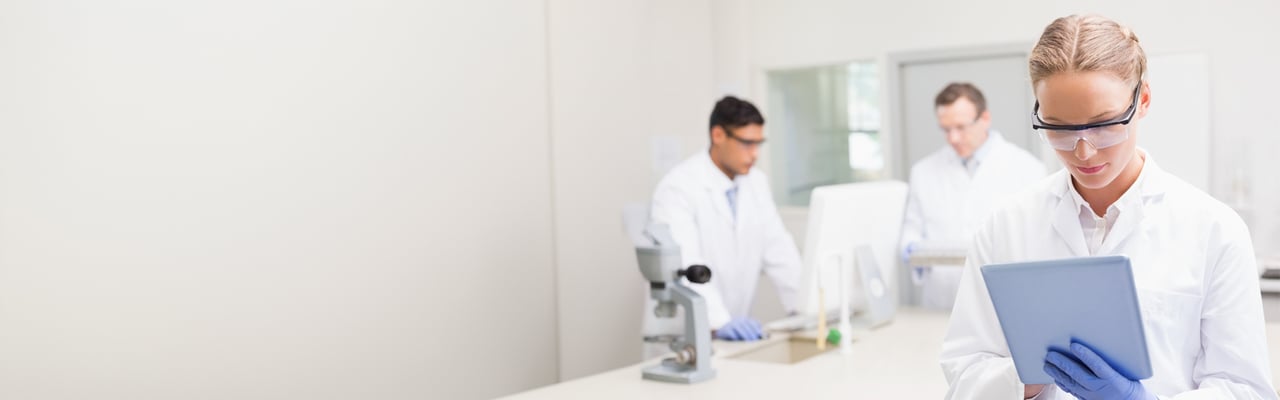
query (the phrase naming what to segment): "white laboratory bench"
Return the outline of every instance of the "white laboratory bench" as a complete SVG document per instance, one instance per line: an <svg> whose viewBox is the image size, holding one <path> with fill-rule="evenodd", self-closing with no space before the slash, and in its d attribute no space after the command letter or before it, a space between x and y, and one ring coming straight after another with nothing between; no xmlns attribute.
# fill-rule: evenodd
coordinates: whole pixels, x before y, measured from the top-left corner
<svg viewBox="0 0 1280 400"><path fill-rule="evenodd" d="M1261 291L1265 294L1269 293L1274 294L1280 294L1280 279L1270 279L1263 277L1265 278L1260 278L1260 285ZM1280 257L1270 257L1266 258L1258 258L1258 266L1263 270L1271 270L1280 269Z"/></svg>
<svg viewBox="0 0 1280 400"><path fill-rule="evenodd" d="M595 375L572 380L507 397L514 400L557 399L771 399L790 398L801 399L858 398L942 398L947 388L937 357L947 324L946 313L909 309L900 311L893 322L856 338L847 357L836 349L794 364L783 364L734 358L789 339L784 335L776 335L764 341L739 343L716 341L713 365L718 377L708 381L691 385L656 382L641 379L641 370L658 362L652 360Z"/></svg>
<svg viewBox="0 0 1280 400"><path fill-rule="evenodd" d="M949 317L947 313L912 309L900 309L893 323L857 336L847 356L835 349L794 364L783 364L735 358L790 339L780 335L758 342L715 342L714 366L718 376L709 381L691 385L656 382L641 379L641 370L658 362L653 360L504 397L510 400L565 399L788 399L907 398L911 399L942 398L948 387L937 361ZM1268 346L1273 370L1273 383L1280 380L1280 323L1267 323Z"/></svg>
<svg viewBox="0 0 1280 400"><path fill-rule="evenodd" d="M1280 294L1280 279L1260 279L1260 288L1263 293L1274 294Z"/></svg>

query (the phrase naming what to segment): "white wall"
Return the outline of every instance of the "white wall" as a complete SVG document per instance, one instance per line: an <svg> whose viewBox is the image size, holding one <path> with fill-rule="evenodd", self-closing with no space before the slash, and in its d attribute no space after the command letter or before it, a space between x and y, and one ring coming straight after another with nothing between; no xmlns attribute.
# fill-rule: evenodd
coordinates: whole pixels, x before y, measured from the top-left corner
<svg viewBox="0 0 1280 400"><path fill-rule="evenodd" d="M551 0L550 7L551 76L555 213L561 379L571 379L641 361L640 319L647 288L637 268L633 247L623 233L621 207L628 202L647 202L663 170L654 168L650 143L657 137L677 143L682 158L707 147L707 120L717 94L712 87L710 8L708 1L642 0L602 2L590 0Z"/></svg>
<svg viewBox="0 0 1280 400"><path fill-rule="evenodd" d="M545 10L542 2L276 1L172 2L155 0L72 2L40 0L0 2L0 399L364 399L485 398L556 381L557 369Z"/></svg>
<svg viewBox="0 0 1280 400"><path fill-rule="evenodd" d="M1273 51L1280 27L1271 22L1280 17L1280 3L1269 0L1240 0L1217 2L1197 0L1116 2L1104 0L1065 2L1026 2L995 0L952 2L918 0L862 2L807 0L720 0L713 3L714 44L717 56L715 82L716 87L747 87L757 98L765 93L764 70L819 65L867 59L884 60L886 53L1036 41L1044 27L1055 18L1075 13L1100 13L1133 27L1148 53L1206 52L1210 58L1212 153L1211 193L1225 199L1235 170L1240 163L1251 185L1253 209L1247 211L1259 252L1280 253L1280 197L1280 186L1274 179L1274 157L1269 153L1280 144L1267 116L1273 113L1275 94L1280 92L1280 75L1273 72L1280 64L1280 55ZM1153 81L1153 112L1160 107L1161 83ZM761 164L767 164L772 159L765 153ZM885 126L886 133L893 134L894 126ZM1174 134L1144 131L1145 135Z"/></svg>

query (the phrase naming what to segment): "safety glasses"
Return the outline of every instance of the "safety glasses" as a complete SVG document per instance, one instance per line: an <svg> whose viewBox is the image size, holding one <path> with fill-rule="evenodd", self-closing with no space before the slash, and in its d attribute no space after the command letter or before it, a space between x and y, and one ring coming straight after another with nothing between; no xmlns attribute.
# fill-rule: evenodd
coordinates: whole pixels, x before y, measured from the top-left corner
<svg viewBox="0 0 1280 400"><path fill-rule="evenodd" d="M953 126L948 127L944 126L939 126L940 130L944 133L944 136L949 136L952 132L963 133L967 131L978 123L981 119L981 113L973 120L964 124Z"/></svg>
<svg viewBox="0 0 1280 400"><path fill-rule="evenodd" d="M1128 139L1129 134L1127 126L1131 121L1136 112L1140 91L1142 85L1140 80L1133 93L1133 97L1130 107L1118 118L1107 121L1078 125L1064 125L1050 124L1043 121L1039 114L1039 101L1035 103L1033 114L1034 122L1032 126L1048 144L1056 150L1065 151L1074 151L1078 143L1082 140L1089 142L1096 149L1101 149L1116 145Z"/></svg>
<svg viewBox="0 0 1280 400"><path fill-rule="evenodd" d="M721 127L729 138L733 139L748 149L760 146L765 142L765 139L754 140L746 139L736 136L728 126L721 125Z"/></svg>

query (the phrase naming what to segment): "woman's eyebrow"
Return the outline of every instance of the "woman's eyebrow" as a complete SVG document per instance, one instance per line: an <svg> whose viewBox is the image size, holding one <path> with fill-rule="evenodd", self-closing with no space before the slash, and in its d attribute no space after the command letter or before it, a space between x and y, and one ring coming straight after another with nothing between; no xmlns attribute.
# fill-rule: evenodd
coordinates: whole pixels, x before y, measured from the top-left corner
<svg viewBox="0 0 1280 400"><path fill-rule="evenodd" d="M1109 110L1097 114L1087 120L1084 124L1101 122L1111 118L1105 118L1117 114L1118 112L1113 110ZM1059 119L1049 116L1041 115L1041 119L1045 122L1053 124L1063 125L1065 122Z"/></svg>
<svg viewBox="0 0 1280 400"><path fill-rule="evenodd" d="M1112 110L1107 110L1096 115L1090 118L1089 121L1090 123L1094 122L1098 122L1105 117L1117 114L1119 112Z"/></svg>
<svg viewBox="0 0 1280 400"><path fill-rule="evenodd" d="M1053 117L1047 116L1043 116L1042 114L1041 119L1044 121L1052 124L1056 124L1061 125L1063 121L1060 120Z"/></svg>

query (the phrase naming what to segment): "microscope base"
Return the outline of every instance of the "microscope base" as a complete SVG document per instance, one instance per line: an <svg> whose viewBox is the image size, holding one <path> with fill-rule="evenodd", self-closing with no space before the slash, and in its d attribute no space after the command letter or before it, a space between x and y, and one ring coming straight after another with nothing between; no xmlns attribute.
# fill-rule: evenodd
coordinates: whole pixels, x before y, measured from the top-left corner
<svg viewBox="0 0 1280 400"><path fill-rule="evenodd" d="M707 367L702 370L689 366L677 364L673 359L664 359L661 364L645 368L642 375L644 379L665 382L693 384L711 379L716 376L716 371Z"/></svg>

